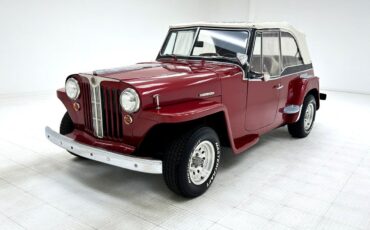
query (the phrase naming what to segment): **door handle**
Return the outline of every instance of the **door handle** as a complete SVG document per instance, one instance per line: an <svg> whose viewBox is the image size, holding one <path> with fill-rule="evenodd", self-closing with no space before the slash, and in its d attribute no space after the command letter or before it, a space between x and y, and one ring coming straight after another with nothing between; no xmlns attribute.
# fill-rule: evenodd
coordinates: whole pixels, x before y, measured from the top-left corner
<svg viewBox="0 0 370 230"><path fill-rule="evenodd" d="M275 89L279 90L283 88L285 86L283 85L279 83L279 84L274 86Z"/></svg>

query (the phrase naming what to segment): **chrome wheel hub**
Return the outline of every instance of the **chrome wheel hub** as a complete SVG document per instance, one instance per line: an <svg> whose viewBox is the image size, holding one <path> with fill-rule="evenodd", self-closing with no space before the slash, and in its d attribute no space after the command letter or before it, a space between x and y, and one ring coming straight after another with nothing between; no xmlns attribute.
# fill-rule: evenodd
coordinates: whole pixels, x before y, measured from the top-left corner
<svg viewBox="0 0 370 230"><path fill-rule="evenodd" d="M311 130L310 129L311 127L313 122L314 114L315 110L314 112L314 107L313 103L309 103L311 104L308 104L304 117L304 127L305 131Z"/></svg>
<svg viewBox="0 0 370 230"><path fill-rule="evenodd" d="M212 171L215 161L215 149L213 145L210 141L202 141L197 145L192 153L191 153L189 161L188 170L188 174L192 183L199 185L203 184L209 177L211 175Z"/></svg>

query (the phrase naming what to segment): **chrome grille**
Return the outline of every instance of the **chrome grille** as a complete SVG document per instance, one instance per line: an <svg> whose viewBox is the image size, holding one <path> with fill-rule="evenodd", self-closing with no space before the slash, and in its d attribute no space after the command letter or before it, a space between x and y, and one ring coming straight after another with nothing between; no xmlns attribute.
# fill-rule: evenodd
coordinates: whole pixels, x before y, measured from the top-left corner
<svg viewBox="0 0 370 230"><path fill-rule="evenodd" d="M123 140L123 131L122 118L121 107L119 101L121 90L109 87L102 84L101 86L102 106L104 126L104 137L114 140Z"/></svg>
<svg viewBox="0 0 370 230"><path fill-rule="evenodd" d="M88 83L81 83L82 93L84 108L84 113L85 129L90 132L92 131L95 136L99 138L104 138L104 121L102 107L101 82L110 81L119 82L116 80L89 75L80 75L88 79ZM86 89L90 87L90 92ZM107 124L108 117L105 118ZM118 111L119 107L115 109ZM122 123L118 125L122 126ZM110 138L109 134L107 137ZM114 98L109 98L112 99Z"/></svg>
<svg viewBox="0 0 370 230"><path fill-rule="evenodd" d="M86 131L92 134L94 133L94 130L92 122L91 113L92 109L91 104L91 94L90 83L87 81L83 81L79 82L81 90L82 105L83 107L84 121L85 131Z"/></svg>
<svg viewBox="0 0 370 230"><path fill-rule="evenodd" d="M94 79L96 78L91 78L89 79L90 83L91 95L92 115L92 120L94 131L94 135L100 138L103 138L103 127L102 110L101 97L100 86L100 82L95 84Z"/></svg>

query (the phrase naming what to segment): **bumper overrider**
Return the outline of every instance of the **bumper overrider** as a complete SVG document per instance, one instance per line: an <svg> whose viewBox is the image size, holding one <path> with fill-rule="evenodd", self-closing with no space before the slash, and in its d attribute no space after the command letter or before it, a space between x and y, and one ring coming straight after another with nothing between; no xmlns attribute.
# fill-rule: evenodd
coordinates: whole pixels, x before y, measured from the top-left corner
<svg viewBox="0 0 370 230"><path fill-rule="evenodd" d="M146 158L142 158L134 156L130 156L112 152L80 143L64 135L59 134L50 128L46 126L45 131L46 137L53 143L73 153L82 157L97 161L108 164L127 169L135 171L156 174L162 174L162 161L154 159Z"/></svg>

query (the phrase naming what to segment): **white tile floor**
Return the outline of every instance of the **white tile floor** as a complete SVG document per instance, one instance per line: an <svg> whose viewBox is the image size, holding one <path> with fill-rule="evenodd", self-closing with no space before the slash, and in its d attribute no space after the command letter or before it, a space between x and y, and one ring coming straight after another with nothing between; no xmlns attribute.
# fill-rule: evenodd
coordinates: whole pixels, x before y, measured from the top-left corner
<svg viewBox="0 0 370 230"><path fill-rule="evenodd" d="M323 102L312 133L308 138L298 140L290 137L285 126L262 137L260 143L240 156L234 156L226 149L218 175L213 185L207 193L197 199L187 200L176 196L167 189L160 175L149 175L130 171L85 160L77 159L47 141L44 137L44 126L48 124L57 129L65 109L53 94L49 94L0 99L0 229L183 229L334 229L370 229L370 96L344 93L329 92L327 101Z"/></svg>

